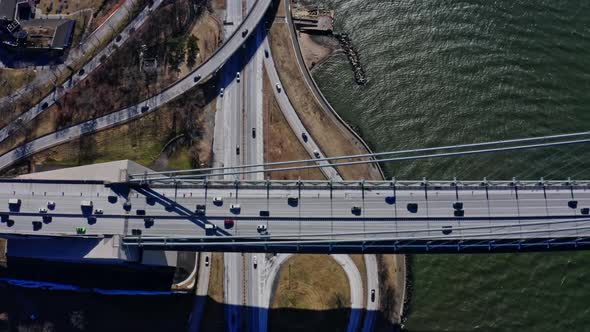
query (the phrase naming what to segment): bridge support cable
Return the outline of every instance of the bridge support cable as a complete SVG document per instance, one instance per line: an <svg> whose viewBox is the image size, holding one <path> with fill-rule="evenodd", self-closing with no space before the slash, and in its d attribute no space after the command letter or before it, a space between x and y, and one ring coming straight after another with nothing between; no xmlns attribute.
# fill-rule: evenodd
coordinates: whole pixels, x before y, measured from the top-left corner
<svg viewBox="0 0 590 332"><path fill-rule="evenodd" d="M428 154L400 157L387 158L376 160L365 160L359 161L341 162L329 164L316 164L299 166L272 168L267 168L262 172L273 172L299 170L330 167L341 166L348 166L388 162L393 162L419 160L434 158L451 157L463 155L473 155L530 149L581 144L585 144L590 143L590 139L583 139L579 140L565 141L513 146L475 150ZM175 179L192 179L210 176L212 174L192 174L190 175L177 175L173 177ZM240 171L224 173L227 175L235 175L259 173L263 171L260 170L244 170ZM148 178L148 181L169 181L173 178L166 177ZM275 163L265 164L265 167L275 166ZM141 181L139 179L130 179L131 182ZM153 173L156 175L162 175L162 173ZM309 161L317 161L318 159Z"/></svg>
<svg viewBox="0 0 590 332"><path fill-rule="evenodd" d="M573 133L535 137L485 142L454 145L415 149L392 151L364 154L351 155L299 160L287 161L268 163L244 165L238 165L230 167L218 167L204 168L189 170L168 171L162 172L153 172L137 174L129 174L133 178L137 178L141 176L147 177L149 175L163 175L172 176L189 173L199 173L217 171L221 171L229 169L236 169L253 168L286 165L301 163L316 163L322 161L335 161L344 159L367 158L374 158L378 157L405 154L409 154L447 150L451 150L471 148L479 148L489 146L505 145L523 143L527 143L539 141L558 140L562 139L586 136L590 136L590 132L578 132ZM372 163L379 162L382 160L372 159ZM329 167L328 164L323 167Z"/></svg>

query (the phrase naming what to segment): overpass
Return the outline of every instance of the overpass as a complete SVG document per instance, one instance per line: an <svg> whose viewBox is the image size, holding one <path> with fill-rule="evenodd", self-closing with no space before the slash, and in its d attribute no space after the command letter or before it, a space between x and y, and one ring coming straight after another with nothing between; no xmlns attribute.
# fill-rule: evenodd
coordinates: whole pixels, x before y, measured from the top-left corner
<svg viewBox="0 0 590 332"><path fill-rule="evenodd" d="M44 237L121 238L122 246L148 249L261 252L462 252L578 249L587 248L590 243L590 181L486 181L251 181L201 180L182 184L150 185L108 180L68 180L45 177L40 173L33 179L4 179L0 181L0 234L5 237ZM266 225L268 233L260 234L257 229L261 225ZM208 223L217 226L213 232L204 230ZM82 201L93 201L90 209L82 207ZM77 234L77 227L86 227L86 234ZM44 212L48 202L55 202L55 207ZM20 199L20 205L9 204L9 199ZM196 205L204 205L203 213L196 213ZM79 167L63 174L75 174Z"/></svg>
<svg viewBox="0 0 590 332"><path fill-rule="evenodd" d="M137 104L109 114L77 124L38 138L21 145L10 151L0 156L0 170L4 169L24 158L47 149L72 140L84 135L105 129L133 120L154 110L186 92L195 86L203 82L209 77L215 74L225 63L245 42L265 15L273 0L256 0L248 14L240 25L222 46L218 48L212 56L189 74L183 78L159 93ZM26 117L27 121L31 120L46 109L40 105L31 117ZM0 140L9 135L11 127L7 127L6 131L1 132Z"/></svg>

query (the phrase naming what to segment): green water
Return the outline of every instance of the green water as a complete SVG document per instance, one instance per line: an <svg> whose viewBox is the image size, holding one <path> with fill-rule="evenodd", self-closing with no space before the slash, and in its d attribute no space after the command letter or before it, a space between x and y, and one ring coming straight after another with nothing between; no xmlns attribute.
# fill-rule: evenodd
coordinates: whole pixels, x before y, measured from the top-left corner
<svg viewBox="0 0 590 332"><path fill-rule="evenodd" d="M584 131L590 122L590 2L555 0L528 1L354 0L320 0L314 2L336 10L336 31L348 33L359 50L369 81L366 86L357 86L346 58L341 55L334 57L317 70L314 75L326 97L345 119L359 127L362 135L375 151L380 151ZM540 254L414 256L415 291L407 327L415 331L429 330L534 331L590 330L590 252ZM401 178L480 179L486 176L491 179L590 178L590 148L581 146L390 164L385 167L386 175Z"/></svg>

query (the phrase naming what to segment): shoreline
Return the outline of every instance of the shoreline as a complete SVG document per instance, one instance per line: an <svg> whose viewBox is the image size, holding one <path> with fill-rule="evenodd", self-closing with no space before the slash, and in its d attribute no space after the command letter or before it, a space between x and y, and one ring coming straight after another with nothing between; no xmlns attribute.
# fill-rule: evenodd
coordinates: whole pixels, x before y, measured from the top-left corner
<svg viewBox="0 0 590 332"><path fill-rule="evenodd" d="M300 33L296 30L298 44L307 70L314 84L322 98L326 99L317 85L311 74L323 64L330 60L333 55L337 55L342 51L339 45L335 46L331 45L327 42L323 43L313 36L305 33ZM395 268L402 272L402 277L397 279L402 281L401 294L397 302L400 308L393 313L393 318L399 326L403 328L403 324L407 318L411 291L411 282L409 282L410 260L404 255L399 255L400 261ZM352 135L351 142L354 146L353 138L359 141L366 150L370 152L372 151L370 147L354 129L352 125L345 121L331 106L327 100L326 100L331 112L346 128ZM386 178L379 164L375 164L379 172L382 179ZM332 35L324 37L328 40L336 40L335 36Z"/></svg>

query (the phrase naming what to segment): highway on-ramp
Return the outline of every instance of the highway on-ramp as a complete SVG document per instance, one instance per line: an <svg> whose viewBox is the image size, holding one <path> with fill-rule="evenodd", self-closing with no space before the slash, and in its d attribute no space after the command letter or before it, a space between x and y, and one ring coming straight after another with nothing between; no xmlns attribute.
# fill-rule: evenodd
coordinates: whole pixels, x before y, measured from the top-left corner
<svg viewBox="0 0 590 332"><path fill-rule="evenodd" d="M30 155L77 138L82 135L91 133L127 122L152 111L184 93L210 76L216 73L225 63L242 45L264 16L273 0L257 0L251 11L236 31L209 59L187 76L158 94L137 104L104 116L75 125L41 137L26 143L0 156L0 171L5 168Z"/></svg>

